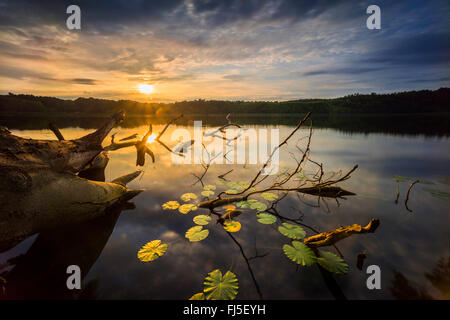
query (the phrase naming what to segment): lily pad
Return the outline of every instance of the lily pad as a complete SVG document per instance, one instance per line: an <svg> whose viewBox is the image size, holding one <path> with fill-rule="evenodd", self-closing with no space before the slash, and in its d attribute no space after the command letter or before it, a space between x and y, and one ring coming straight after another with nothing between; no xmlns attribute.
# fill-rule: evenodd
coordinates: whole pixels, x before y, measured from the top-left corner
<svg viewBox="0 0 450 320"><path fill-rule="evenodd" d="M342 258L329 251L321 251L320 249L319 253L319 257L317 259L318 264L328 271L338 274L344 274L348 273L349 266L348 265Z"/></svg>
<svg viewBox="0 0 450 320"><path fill-rule="evenodd" d="M304 238L306 234L305 230L301 227L300 226L288 223L284 223L278 227L279 232L285 236L294 239L302 239Z"/></svg>
<svg viewBox="0 0 450 320"><path fill-rule="evenodd" d="M249 185L249 183L245 181L238 181L237 183L240 187L244 189L248 187Z"/></svg>
<svg viewBox="0 0 450 320"><path fill-rule="evenodd" d="M209 190L205 190L201 192L201 195L207 197L214 195L214 191Z"/></svg>
<svg viewBox="0 0 450 320"><path fill-rule="evenodd" d="M138 252L137 256L139 260L144 261L142 262L147 262L155 260L161 256L164 255L167 250L168 246L167 244L161 244L161 240L153 240L144 245Z"/></svg>
<svg viewBox="0 0 450 320"><path fill-rule="evenodd" d="M204 240L209 234L209 230L205 229L203 229L203 226L194 226L187 230L185 237L189 239L189 241L194 242L196 242Z"/></svg>
<svg viewBox="0 0 450 320"><path fill-rule="evenodd" d="M206 190L210 191L212 190L216 190L216 186L214 185L205 185L203 189Z"/></svg>
<svg viewBox="0 0 450 320"><path fill-rule="evenodd" d="M190 300L205 300L205 296L203 292L195 294L190 298L188 299Z"/></svg>
<svg viewBox="0 0 450 320"><path fill-rule="evenodd" d="M265 224L272 224L276 222L277 220L277 219L274 215L266 213L261 213L257 215L258 220L256 220L260 223Z"/></svg>
<svg viewBox="0 0 450 320"><path fill-rule="evenodd" d="M310 266L316 262L316 257L313 251L307 246L304 243L293 240L291 246L287 244L283 245L283 250L285 254L288 258L294 262L303 266Z"/></svg>
<svg viewBox="0 0 450 320"><path fill-rule="evenodd" d="M165 203L162 206L163 209L166 210L173 210L177 209L180 205L178 201L169 201Z"/></svg>
<svg viewBox="0 0 450 320"><path fill-rule="evenodd" d="M232 221L225 221L223 225L224 229L229 232L236 232L240 230L241 229L241 225L240 222L231 220Z"/></svg>
<svg viewBox="0 0 450 320"><path fill-rule="evenodd" d="M194 199L197 199L197 195L193 193L187 193L183 194L180 198L185 202L187 202Z"/></svg>
<svg viewBox="0 0 450 320"><path fill-rule="evenodd" d="M220 270L216 269L208 274L204 281L204 294L207 300L234 300L238 292L239 285L237 277L231 271L227 271L223 277Z"/></svg>
<svg viewBox="0 0 450 320"><path fill-rule="evenodd" d="M221 208L225 209L227 211L232 211L236 209L237 208L233 205L226 205Z"/></svg>
<svg viewBox="0 0 450 320"><path fill-rule="evenodd" d="M237 194L241 191L239 190L233 189L230 189L226 190L226 193L231 194Z"/></svg>
<svg viewBox="0 0 450 320"><path fill-rule="evenodd" d="M196 223L198 225L207 225L211 221L211 217L207 215L198 215L193 218L194 223Z"/></svg>
<svg viewBox="0 0 450 320"><path fill-rule="evenodd" d="M265 192L261 194L261 197L266 200L270 201L274 201L274 200L278 199L278 195L273 193L267 192Z"/></svg>
<svg viewBox="0 0 450 320"><path fill-rule="evenodd" d="M250 209L255 209L259 212L265 211L267 209L267 205L259 201L255 201L257 202L250 203Z"/></svg>
<svg viewBox="0 0 450 320"><path fill-rule="evenodd" d="M237 207L244 208L250 208L251 204L256 203L260 202L259 201L255 199L249 199L249 200L237 202L236 205Z"/></svg>
<svg viewBox="0 0 450 320"><path fill-rule="evenodd" d="M194 204L182 204L178 209L180 213L185 214L189 213L190 211L194 211L198 209L198 207Z"/></svg>

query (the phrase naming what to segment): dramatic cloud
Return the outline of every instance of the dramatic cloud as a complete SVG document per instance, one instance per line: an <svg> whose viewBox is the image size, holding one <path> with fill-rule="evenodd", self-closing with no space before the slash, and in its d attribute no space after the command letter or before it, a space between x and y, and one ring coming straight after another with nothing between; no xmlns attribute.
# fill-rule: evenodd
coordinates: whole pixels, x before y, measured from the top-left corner
<svg viewBox="0 0 450 320"><path fill-rule="evenodd" d="M233 0L213 1L174 0L148 1L78 1L81 11L81 30L67 30L66 25L66 8L73 3L69 1L0 1L0 93L18 92L67 97L90 96L126 99L165 101L202 98L227 99L290 99L310 97L329 97L358 92L384 92L413 89L435 88L448 85L449 37L447 17L449 6L446 1L423 2L419 1L378 1L382 14L382 30L367 30L366 25L366 9L370 2L338 1L300 1L296 0L250 1ZM135 89L140 83L154 84L154 94L144 96Z"/></svg>

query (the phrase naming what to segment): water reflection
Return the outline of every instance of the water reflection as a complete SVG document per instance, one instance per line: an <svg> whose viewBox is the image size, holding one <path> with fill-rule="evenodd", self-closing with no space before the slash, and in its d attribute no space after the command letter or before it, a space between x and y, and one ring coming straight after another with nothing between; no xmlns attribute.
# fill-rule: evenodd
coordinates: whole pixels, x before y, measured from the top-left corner
<svg viewBox="0 0 450 320"><path fill-rule="evenodd" d="M258 224L254 214L246 213L239 217L243 229L230 237L219 224L210 224L210 237L199 243L190 243L184 236L187 229L194 225L192 219L199 211L186 215L161 209L161 204L170 200L179 200L180 195L186 192L200 194L202 187L190 173L201 174L203 169L198 165L173 165L169 154L162 147L151 144L157 162L146 161L143 176L130 184L130 188L143 188L147 190L134 200L136 209L120 214L121 208L98 220L65 229L40 234L26 253L15 261L14 267L8 274L8 293L13 297L47 297L72 298L72 294L65 289L66 267L71 264L79 264L84 271L83 292L75 295L79 298L114 299L186 299L194 294L207 273L214 269L231 270L238 276L240 287L237 299L259 299L261 294L265 299L321 299L340 298L359 299L432 297L437 299L448 298L445 294L448 284L445 279L445 268L434 268L437 260L448 255L448 202L433 197L420 187L413 190L409 204L414 213L394 204L396 184L392 176L400 175L432 180L435 174L449 176L449 140L443 132L434 132L440 139L417 136L395 136L387 134L347 134L335 130L316 128L312 139L312 158L323 164L329 172L348 169L358 162L359 170L341 186L358 194L338 204L332 200L327 202L329 210L317 206L313 196L288 195L277 207L277 212L288 221L296 220L318 231L332 230L340 226L356 223L365 224L373 217L381 218L382 224L375 234L357 236L341 241L337 247L351 267L349 274L331 276L316 266L299 268L285 257L281 248L288 240L280 235L276 227ZM110 159L105 175L107 181L135 170L136 150L122 149L109 154ZM220 175L232 170L225 178L232 180L250 180L259 166L223 165L210 167L204 181L213 185ZM142 263L135 256L141 245L155 239L160 239L169 244L167 254L151 263ZM382 271L382 290L367 290L365 267L372 264L378 264ZM146 132L148 123L143 120L142 126L123 125L116 138L126 137L138 132ZM12 132L17 135L53 139L52 132L44 130L16 130ZM85 131L72 122L70 128L61 129L67 139L83 135ZM367 255L362 271L356 267L356 256L363 250ZM294 165L288 153L280 155L282 168ZM276 124L282 138L291 130L292 126ZM14 254L13 250L0 256L0 265ZM154 133L162 130L163 124L153 126ZM177 142L169 141L171 147Z"/></svg>
<svg viewBox="0 0 450 320"><path fill-rule="evenodd" d="M415 136L420 135L430 137L449 137L450 116L447 112L443 114L387 114L383 115L377 114L370 115L340 114L314 114L314 128L330 128L347 134L362 133L366 134L373 133L381 133L395 135L408 135ZM21 116L1 117L0 125L13 129L28 130L39 130L48 127L50 122L55 123L59 128L76 127L87 129L97 128L99 121L100 123L106 118L101 116L79 117L62 115L51 117L25 117ZM285 115L267 114L240 115L236 114L233 118L233 122L249 126L260 125L271 126L278 125L295 126L304 115L300 114ZM132 128L149 125L147 123L160 124L165 124L173 118L167 117L147 117L128 115L121 126L125 128ZM204 125L211 126L219 126L224 124L224 115L186 115L176 123L182 125L191 125L193 121L201 119Z"/></svg>
<svg viewBox="0 0 450 320"><path fill-rule="evenodd" d="M122 210L135 208L129 204L122 204L108 210L104 216L91 221L40 233L31 247L26 253L9 262L15 266L4 276L7 280L5 298L10 299L63 299L76 298L80 296L86 297L86 292L72 291L67 289L66 282L68 275L65 270L71 265L78 265L82 272L82 279L86 276L100 255L114 228L117 220ZM95 298L90 292L90 298ZM88 285L87 290L91 290Z"/></svg>

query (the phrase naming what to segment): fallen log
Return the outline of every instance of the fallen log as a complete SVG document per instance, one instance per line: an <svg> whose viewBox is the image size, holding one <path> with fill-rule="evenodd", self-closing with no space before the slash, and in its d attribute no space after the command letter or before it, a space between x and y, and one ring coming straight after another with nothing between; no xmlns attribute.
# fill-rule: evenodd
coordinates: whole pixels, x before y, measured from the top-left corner
<svg viewBox="0 0 450 320"><path fill-rule="evenodd" d="M25 170L32 168L44 168L59 172L67 172L76 173L80 171L99 154L103 151L102 142L112 128L124 119L124 112L119 112L114 115L100 128L96 131L81 138L73 140L44 140L26 139L13 135L4 127L0 128L0 166L4 166L19 167Z"/></svg>
<svg viewBox="0 0 450 320"><path fill-rule="evenodd" d="M143 190L130 190L125 185L138 176L141 172L136 172L117 179L110 183L90 180L82 177L104 181L104 170L108 162L108 157L102 146L103 141L113 127L124 118L124 112L117 112L96 131L81 138L73 140L64 140L62 135L56 127L52 126L59 140L43 140L27 139L13 135L7 128L0 127L0 251L20 241L33 234L59 226L89 220L102 215L109 207L128 200L139 194Z"/></svg>

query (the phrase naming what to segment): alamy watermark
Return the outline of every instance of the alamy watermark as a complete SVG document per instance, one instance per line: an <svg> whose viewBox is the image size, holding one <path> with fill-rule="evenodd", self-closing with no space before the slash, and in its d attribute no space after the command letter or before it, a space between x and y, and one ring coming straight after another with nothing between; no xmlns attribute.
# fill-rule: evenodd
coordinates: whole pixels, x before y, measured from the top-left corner
<svg viewBox="0 0 450 320"><path fill-rule="evenodd" d="M377 265L371 265L367 267L366 273L370 275L367 279L366 281L366 285L369 290L380 289L381 289L381 270L379 266Z"/></svg>
<svg viewBox="0 0 450 320"><path fill-rule="evenodd" d="M366 25L369 30L380 29L381 29L381 10L379 6L377 5L370 5L369 7L368 5L366 12L368 14L372 14L367 18L366 22Z"/></svg>
<svg viewBox="0 0 450 320"><path fill-rule="evenodd" d="M269 129L261 128L246 128L228 129L224 132L219 129L214 129L204 132L202 126L202 121L194 121L193 134L190 130L183 128L176 129L172 132L171 139L181 141L177 146L173 148L172 158L173 164L201 164L206 162L210 164L263 164L269 162L262 173L264 175L272 175L278 173L279 167L279 128L273 128Z"/></svg>
<svg viewBox="0 0 450 320"><path fill-rule="evenodd" d="M80 30L81 28L81 10L79 6L77 5L71 5L67 7L66 12L66 13L71 15L66 19L66 25L69 30L73 30L75 29Z"/></svg>
<svg viewBox="0 0 450 320"><path fill-rule="evenodd" d="M66 19L66 25L69 30L81 30L81 8L77 5L71 5L66 8L66 13L71 15ZM366 8L366 13L371 15L366 19L366 25L369 30L381 29L381 8L377 5L371 5Z"/></svg>
<svg viewBox="0 0 450 320"><path fill-rule="evenodd" d="M77 289L81 289L81 270L79 266L77 265L71 265L67 267L66 272L69 275L66 281L66 285L69 290Z"/></svg>

